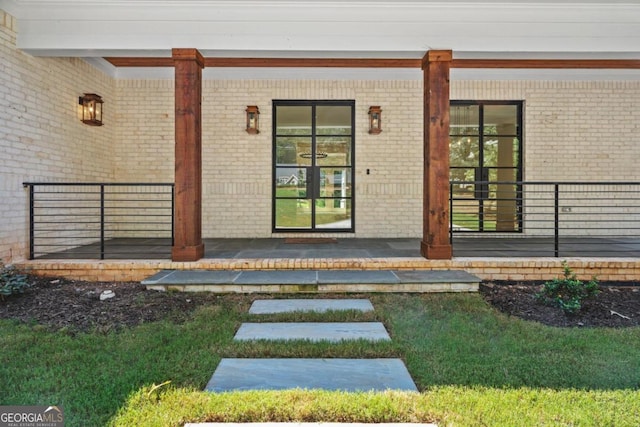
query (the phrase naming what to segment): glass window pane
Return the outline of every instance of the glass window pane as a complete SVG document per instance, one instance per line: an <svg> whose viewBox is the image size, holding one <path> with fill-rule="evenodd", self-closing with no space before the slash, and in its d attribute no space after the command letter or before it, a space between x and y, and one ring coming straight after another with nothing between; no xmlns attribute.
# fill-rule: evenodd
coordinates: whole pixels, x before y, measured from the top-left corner
<svg viewBox="0 0 640 427"><path fill-rule="evenodd" d="M351 114L352 110L351 106L322 106L320 105L316 107L316 133L319 135L352 135L351 124Z"/></svg>
<svg viewBox="0 0 640 427"><path fill-rule="evenodd" d="M276 106L276 135L311 135L312 119L312 110L311 106Z"/></svg>
<svg viewBox="0 0 640 427"><path fill-rule="evenodd" d="M457 136L452 136L450 139L450 166L469 166L473 167L478 166L480 161L479 150L479 138L467 136L463 137Z"/></svg>
<svg viewBox="0 0 640 427"><path fill-rule="evenodd" d="M276 163L278 166L291 165L299 165L310 166L312 161L311 146L311 137L278 137L276 140Z"/></svg>
<svg viewBox="0 0 640 427"><path fill-rule="evenodd" d="M351 222L351 199L316 199L316 228L350 229L352 225Z"/></svg>
<svg viewBox="0 0 640 427"><path fill-rule="evenodd" d="M487 167L499 167L506 168L515 167L518 165L519 157L519 144L517 138L510 136L497 136L495 137L487 137L483 144L483 165Z"/></svg>
<svg viewBox="0 0 640 427"><path fill-rule="evenodd" d="M479 135L479 105L452 105L450 108L450 135Z"/></svg>
<svg viewBox="0 0 640 427"><path fill-rule="evenodd" d="M466 182L464 181L472 183L475 179L476 168L450 168L450 180L453 181ZM474 186L473 184L456 184L453 189L454 193L458 191L462 193L466 193L473 194Z"/></svg>
<svg viewBox="0 0 640 427"><path fill-rule="evenodd" d="M351 137L318 137L316 143L317 154L316 155L316 161L319 166L351 166Z"/></svg>
<svg viewBox="0 0 640 427"><path fill-rule="evenodd" d="M311 228L311 201L308 199L275 199L276 209L276 215L275 224L277 228Z"/></svg>
<svg viewBox="0 0 640 427"><path fill-rule="evenodd" d="M484 108L484 135L517 135L518 109L516 105L486 105Z"/></svg>
<svg viewBox="0 0 640 427"><path fill-rule="evenodd" d="M351 168L323 168L320 169L320 197L351 197Z"/></svg>
<svg viewBox="0 0 640 427"><path fill-rule="evenodd" d="M276 197L289 197L287 198L307 197L307 168L276 168Z"/></svg>
<svg viewBox="0 0 640 427"><path fill-rule="evenodd" d="M479 230L479 201L472 198L473 192L466 195L469 199L459 200L455 200L453 204L452 215L452 228L459 231L475 231Z"/></svg>
<svg viewBox="0 0 640 427"><path fill-rule="evenodd" d="M513 168L493 168L490 171L489 181L509 182L515 182L517 179L517 169Z"/></svg>

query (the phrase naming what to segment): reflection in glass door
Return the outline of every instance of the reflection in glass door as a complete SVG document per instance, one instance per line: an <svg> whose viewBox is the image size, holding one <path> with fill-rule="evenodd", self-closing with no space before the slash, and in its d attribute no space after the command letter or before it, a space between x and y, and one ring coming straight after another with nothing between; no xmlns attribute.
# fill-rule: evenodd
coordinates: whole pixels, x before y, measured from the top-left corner
<svg viewBox="0 0 640 427"><path fill-rule="evenodd" d="M273 108L273 231L354 231L353 190L354 172L353 168L354 146L354 101L273 101Z"/></svg>
<svg viewBox="0 0 640 427"><path fill-rule="evenodd" d="M450 109L450 179L458 183L452 186L452 197L454 201L452 224L458 231L484 231L517 232L522 231L521 209L522 205L521 188L516 182L522 180L522 102L486 101L452 101Z"/></svg>

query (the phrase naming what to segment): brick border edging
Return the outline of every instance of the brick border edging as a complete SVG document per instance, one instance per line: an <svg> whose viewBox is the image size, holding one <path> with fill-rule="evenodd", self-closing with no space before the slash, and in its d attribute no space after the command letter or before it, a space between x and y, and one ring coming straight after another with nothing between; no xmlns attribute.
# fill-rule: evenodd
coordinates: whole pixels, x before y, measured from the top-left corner
<svg viewBox="0 0 640 427"><path fill-rule="evenodd" d="M20 262L13 264L20 270L46 277L64 277L77 280L100 281L141 281L155 274L161 270L186 270L190 269L211 270L281 270L304 269L324 270L333 269L362 270L464 270L485 280L525 281L548 280L562 275L562 262L566 261L579 278L584 280L595 276L601 281L625 282L640 281L640 258L634 258L489 258L455 258L451 260L427 260L423 258L361 258L339 259L316 258L312 259L204 259L194 262L174 262L166 260L111 260L107 261L85 260L36 260Z"/></svg>

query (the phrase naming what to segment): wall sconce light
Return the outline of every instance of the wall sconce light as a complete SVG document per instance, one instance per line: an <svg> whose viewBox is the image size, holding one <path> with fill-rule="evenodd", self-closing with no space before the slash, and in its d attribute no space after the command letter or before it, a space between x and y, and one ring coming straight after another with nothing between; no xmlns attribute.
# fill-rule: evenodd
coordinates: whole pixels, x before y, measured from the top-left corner
<svg viewBox="0 0 640 427"><path fill-rule="evenodd" d="M378 134L382 132L381 123L381 113L382 111L380 106L370 106L368 111L369 117L369 134Z"/></svg>
<svg viewBox="0 0 640 427"><path fill-rule="evenodd" d="M84 95L79 97L79 104L82 105L82 122L92 126L101 126L103 125L102 121L103 101L100 95L89 93L85 93Z"/></svg>
<svg viewBox="0 0 640 427"><path fill-rule="evenodd" d="M252 134L259 134L259 114L260 114L258 106L247 106L246 110L246 129L247 133Z"/></svg>

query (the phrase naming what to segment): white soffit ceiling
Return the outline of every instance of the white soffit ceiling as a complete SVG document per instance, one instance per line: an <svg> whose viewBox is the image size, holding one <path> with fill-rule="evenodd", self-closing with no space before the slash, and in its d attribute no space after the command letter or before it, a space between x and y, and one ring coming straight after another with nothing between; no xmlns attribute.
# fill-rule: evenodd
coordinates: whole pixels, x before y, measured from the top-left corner
<svg viewBox="0 0 640 427"><path fill-rule="evenodd" d="M206 57L240 57L421 58L429 49L452 49L456 58L620 59L640 59L640 0L561 0L525 1L521 0L463 1L402 0L347 0L246 1L240 0L0 0L0 8L16 16L18 23L17 46L23 50L37 56L73 56L89 58L94 64L119 77L162 75L172 70L114 68L97 57L169 57L173 47L196 48ZM406 69L365 70L331 69L251 69L221 69L205 69L205 77L216 78L347 78L352 74L364 78L421 78L420 70ZM452 78L496 78L501 75L516 79L561 77L589 79L608 70L485 70L484 77L475 69L452 70ZM638 78L638 70L615 70L607 74L613 78Z"/></svg>

